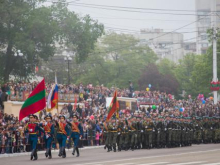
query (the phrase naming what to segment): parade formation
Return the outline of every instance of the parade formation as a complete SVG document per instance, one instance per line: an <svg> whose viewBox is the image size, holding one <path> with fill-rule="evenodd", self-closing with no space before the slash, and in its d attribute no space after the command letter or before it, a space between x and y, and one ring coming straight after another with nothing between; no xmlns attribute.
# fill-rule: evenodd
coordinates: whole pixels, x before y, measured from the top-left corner
<svg viewBox="0 0 220 165"><path fill-rule="evenodd" d="M58 157L65 158L67 157L66 150L67 144L73 144L72 147L73 148L72 155L78 157L80 156L79 149L79 142L83 139L85 128L84 124L89 123L95 126L93 129L98 131L97 136L99 145L99 136L102 137L102 143L107 152L116 152L132 150L133 151L141 149L151 149L183 147L190 146L193 144L200 145L198 144L219 143L220 141L220 118L217 111L219 106L212 107L212 97L208 98L205 100L203 95L199 94L197 98L193 101L190 96L187 101L176 101L171 95L161 94L160 99L163 104L155 105L148 105L147 110L143 108L135 106L138 109L122 110L119 103L117 90L112 91L112 101L106 111L100 111L93 115L85 117L82 113L75 112L71 117L66 117L65 113L60 113L57 118L56 114L53 118L51 114L51 109L56 108L58 104L58 90L56 83L52 88L47 100L51 106L47 110L47 114L44 118L44 120L39 120L37 115L33 114L39 111L39 107L45 108L45 83L43 79L35 88L24 103L20 111L19 119L21 123L25 121L26 125L23 132L28 134L28 141L31 153L30 160L38 160L37 150L38 151L37 145L40 137L43 137L46 158L52 159L52 144L58 144L57 149L59 149ZM93 132L87 130L87 138L93 141ZM32 99L38 97L40 97L43 101L34 100ZM148 91L141 94L153 94ZM198 107L203 107L202 111L199 111ZM134 90L131 87L130 93ZM212 112L216 111L214 116ZM207 116L201 115L202 114L207 114ZM166 100L166 106L164 100Z"/></svg>
<svg viewBox="0 0 220 165"><path fill-rule="evenodd" d="M58 141L59 145L59 152L58 156L64 158L66 157L66 150L65 152L66 145L66 141L70 141L70 132L72 132L71 137L74 143L73 151L73 155L75 154L75 150L77 152L77 156L75 157L79 157L79 153L78 144L80 137L82 137L82 128L78 121L78 116L74 115L74 121L71 123L67 123L65 120L65 116L61 116L59 117L59 121L56 121L52 122L52 117L48 115L45 118L46 122L42 123L38 123L37 121L38 117L35 115L31 114L30 116L29 114L29 121L26 126L26 132L29 133L29 141L31 148L31 153L30 160L36 160L38 159L37 150L37 146L38 138L43 132L44 136L46 151L45 156L49 159L53 158L52 157L51 150L52 145L52 141L54 138L54 131L55 127L57 128L56 137Z"/></svg>
<svg viewBox="0 0 220 165"><path fill-rule="evenodd" d="M206 144L211 143L220 143L220 117L212 117L214 118L206 117L201 118L196 116L190 117L182 117L166 116L150 117L139 115L141 116L128 118L116 119L115 115L110 121L103 121L103 128L104 148L109 152L116 152L141 149L166 148L183 147L190 146L193 144L197 145L202 143ZM29 134L29 142L32 147L30 160L38 160L37 151L37 145L38 137L42 132L44 135L46 151L45 155L48 159L52 159L51 146L54 136L54 131L56 127L57 132L56 134L59 145L59 157L66 158L66 143L70 140L74 141L72 156L77 152L76 157L79 157L79 151L78 144L83 135L81 123L78 120L78 116L74 115L72 123L65 120L65 116L60 115L59 121L53 120L51 116L47 115L45 118L46 122L40 124L36 122L37 120L37 116L33 114L29 115L30 122L27 123L26 130Z"/></svg>
<svg viewBox="0 0 220 165"><path fill-rule="evenodd" d="M198 144L205 143L203 144L212 143L220 143L220 125L218 117L214 118L204 117L203 118L197 117L185 117L161 116L153 118L147 117L141 116L143 117L133 117L133 118L117 120L113 119L109 122L105 122L104 126L105 146L108 150L108 152L112 151L116 152L117 150L116 146L118 147L118 151L124 150L126 151L130 149L133 151L136 149L142 149L163 148L167 147L168 148L181 147L190 146L193 144Z"/></svg>

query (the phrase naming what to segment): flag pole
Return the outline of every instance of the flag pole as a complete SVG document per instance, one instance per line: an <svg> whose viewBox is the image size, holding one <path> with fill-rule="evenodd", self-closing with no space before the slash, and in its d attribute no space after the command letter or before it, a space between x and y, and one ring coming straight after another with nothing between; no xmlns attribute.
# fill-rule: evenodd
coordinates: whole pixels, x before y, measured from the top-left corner
<svg viewBox="0 0 220 165"><path fill-rule="evenodd" d="M59 101L59 96L57 102L57 103L56 107L57 105L57 112L59 116L59 103L58 105ZM57 72L55 70L55 83L57 86Z"/></svg>

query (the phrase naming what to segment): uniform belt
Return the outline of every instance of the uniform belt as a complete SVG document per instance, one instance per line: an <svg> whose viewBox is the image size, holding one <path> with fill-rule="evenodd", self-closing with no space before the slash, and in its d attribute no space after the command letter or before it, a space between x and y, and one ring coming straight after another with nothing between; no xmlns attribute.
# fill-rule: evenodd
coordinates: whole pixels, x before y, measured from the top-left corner
<svg viewBox="0 0 220 165"><path fill-rule="evenodd" d="M28 133L33 135L37 133Z"/></svg>
<svg viewBox="0 0 220 165"><path fill-rule="evenodd" d="M152 129L147 129L147 131L152 131Z"/></svg>
<svg viewBox="0 0 220 165"><path fill-rule="evenodd" d="M116 131L110 131L113 132L118 132Z"/></svg>
<svg viewBox="0 0 220 165"><path fill-rule="evenodd" d="M45 131L46 133L50 133L50 131Z"/></svg>
<svg viewBox="0 0 220 165"><path fill-rule="evenodd" d="M62 132L58 132L56 133L65 134Z"/></svg>

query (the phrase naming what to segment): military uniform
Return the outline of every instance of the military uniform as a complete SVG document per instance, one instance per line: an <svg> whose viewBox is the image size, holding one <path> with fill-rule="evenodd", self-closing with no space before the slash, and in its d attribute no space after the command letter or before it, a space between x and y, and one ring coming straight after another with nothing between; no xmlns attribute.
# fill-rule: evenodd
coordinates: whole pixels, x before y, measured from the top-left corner
<svg viewBox="0 0 220 165"><path fill-rule="evenodd" d="M45 156L49 158L50 159L52 158L51 149L52 143L54 132L54 123L53 125L51 121L49 122L50 121L46 122L43 124L42 125L43 128L45 132L44 137L45 144L46 148L46 151ZM52 120L52 117L48 115L45 118L46 121L49 117L50 120Z"/></svg>
<svg viewBox="0 0 220 165"><path fill-rule="evenodd" d="M58 127L57 134L57 138L59 145L59 152L58 156L64 158L66 157L66 152L65 150L67 138L69 140L70 129L69 125L65 122L59 121L60 122L56 122L56 126ZM65 121L65 116L59 116L60 119L64 119Z"/></svg>
<svg viewBox="0 0 220 165"><path fill-rule="evenodd" d="M44 132L44 131L37 122L28 122L25 128L25 133L28 133L29 135L28 141L31 147L32 152L31 153L31 158L29 159L33 160L37 160L38 159L37 150L38 134L40 131ZM36 115L31 114L30 116L29 114L29 118L30 120L35 118L35 119L37 118Z"/></svg>
<svg viewBox="0 0 220 165"><path fill-rule="evenodd" d="M173 121L169 118L171 117L167 117L166 126L167 133L166 131L167 135L167 145L168 149L170 147L172 147L172 138L173 134L172 136L173 130Z"/></svg>
<svg viewBox="0 0 220 165"><path fill-rule="evenodd" d="M72 121L74 122L70 123L72 132L71 135L71 137L74 143L72 155L75 155L75 150L77 153L77 157L79 157L79 149L78 149L80 137L83 137L83 130L81 124L76 120L78 120L78 116L74 115L73 118L77 121Z"/></svg>
<svg viewBox="0 0 220 165"><path fill-rule="evenodd" d="M108 151L111 151L113 147L114 152L116 152L116 142L118 134L118 126L115 120L111 120L113 121L109 122L108 126L109 134Z"/></svg>
<svg viewBox="0 0 220 165"><path fill-rule="evenodd" d="M109 134L110 134L108 130L108 125L107 127L108 123L106 122L104 122L103 125L103 136L105 144L104 149L108 148L109 142Z"/></svg>
<svg viewBox="0 0 220 165"><path fill-rule="evenodd" d="M154 137L152 137L154 126L154 125L151 119L148 119L145 126L145 133L146 143L146 147L147 149L151 149L153 144L152 145L153 141L152 138Z"/></svg>
<svg viewBox="0 0 220 165"><path fill-rule="evenodd" d="M130 133L130 139L131 137L130 142L130 146L133 151L137 145L137 125L136 121L131 121L129 124L130 131L129 129Z"/></svg>
<svg viewBox="0 0 220 165"><path fill-rule="evenodd" d="M157 132L156 137L157 137L156 140L156 146L157 148L161 148L162 146L161 136L162 132L162 121L159 120L161 119L157 119L156 124L155 122L156 126L155 125L156 129L156 134Z"/></svg>
<svg viewBox="0 0 220 165"><path fill-rule="evenodd" d="M194 126L194 143L199 144L202 142L202 132L203 128L201 124L200 119L199 117L196 117L196 122L195 120L193 124Z"/></svg>

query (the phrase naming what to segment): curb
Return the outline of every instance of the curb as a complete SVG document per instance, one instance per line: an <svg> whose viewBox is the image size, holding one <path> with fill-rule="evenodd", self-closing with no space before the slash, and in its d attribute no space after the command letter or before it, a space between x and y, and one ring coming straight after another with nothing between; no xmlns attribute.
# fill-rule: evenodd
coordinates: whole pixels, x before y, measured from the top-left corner
<svg viewBox="0 0 220 165"><path fill-rule="evenodd" d="M13 157L23 156L27 156L28 154L28 156L32 153L30 152L26 152L24 153L20 153L6 154L0 154L0 158ZM99 146L93 146L91 147L79 148L80 151L83 150L95 149L102 148L105 146L103 145ZM52 153L57 153L60 151L58 150L51 150ZM39 151L36 153L41 154L45 154L45 151ZM72 148L68 149L65 150L67 151L72 151Z"/></svg>

